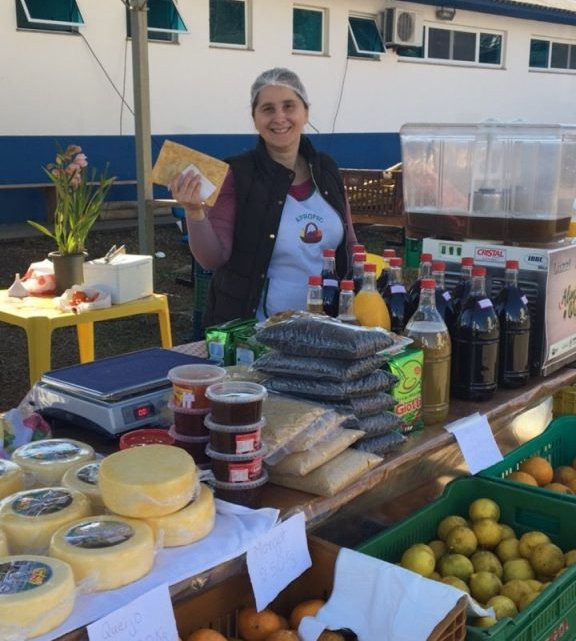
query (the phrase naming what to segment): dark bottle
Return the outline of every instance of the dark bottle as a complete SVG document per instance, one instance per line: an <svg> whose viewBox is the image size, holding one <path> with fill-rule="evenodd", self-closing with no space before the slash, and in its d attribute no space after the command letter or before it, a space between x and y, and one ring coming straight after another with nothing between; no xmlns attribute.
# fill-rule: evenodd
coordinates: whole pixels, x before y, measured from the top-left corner
<svg viewBox="0 0 576 641"><path fill-rule="evenodd" d="M505 279L504 286L495 299L494 306L500 325L500 343L498 377L499 386L510 388L520 387L528 383L529 371L530 317L527 298L518 285L518 260L507 260L505 267Z"/></svg>
<svg viewBox="0 0 576 641"><path fill-rule="evenodd" d="M474 262L472 257L463 257L461 260L461 268L459 280L451 291L455 314L458 315L462 302L468 295L470 288L472 268L473 268Z"/></svg>
<svg viewBox="0 0 576 641"><path fill-rule="evenodd" d="M358 252L353 255L352 272L352 278L354 285L354 292L357 293L361 290L364 276L364 267L366 260L366 252Z"/></svg>
<svg viewBox="0 0 576 641"><path fill-rule="evenodd" d="M498 371L498 360L500 333L499 322L492 301L486 295L485 284L486 268L474 266L469 296L463 301L461 310L456 321L452 341L452 370L451 386L452 394L457 398L476 401L489 399L497 389Z"/></svg>
<svg viewBox="0 0 576 641"><path fill-rule="evenodd" d="M407 315L408 303L407 292L403 281L402 266L402 259L399 257L393 257L389 259L389 272L388 285L384 291L383 296L388 308L391 320L391 330L396 333L401 334L403 331L409 318Z"/></svg>
<svg viewBox="0 0 576 641"><path fill-rule="evenodd" d="M412 316L418 307L418 302L420 291L420 283L423 278L431 278L432 254L428 253L422 253L420 259L418 276L408 291L408 317Z"/></svg>
<svg viewBox="0 0 576 641"><path fill-rule="evenodd" d="M445 285L445 263L442 261L432 261L432 276L436 283L435 298L436 296L436 306L438 311L442 317L450 332L452 333L456 319L456 314L451 294Z"/></svg>
<svg viewBox="0 0 576 641"><path fill-rule="evenodd" d="M382 296L383 296L387 286L389 278L390 263L390 259L396 256L396 251L391 248L385 248L382 253L383 264L382 269L376 283L377 289Z"/></svg>
<svg viewBox="0 0 576 641"><path fill-rule="evenodd" d="M353 279L353 270L354 256L357 254L366 253L365 246L361 244L357 243L352 245L350 255L351 256L349 268L344 279L348 280Z"/></svg>
<svg viewBox="0 0 576 641"><path fill-rule="evenodd" d="M335 249L323 249L323 266L321 274L322 278L323 305L325 313L329 316L336 317L338 313L339 291L338 280L335 257L336 253Z"/></svg>

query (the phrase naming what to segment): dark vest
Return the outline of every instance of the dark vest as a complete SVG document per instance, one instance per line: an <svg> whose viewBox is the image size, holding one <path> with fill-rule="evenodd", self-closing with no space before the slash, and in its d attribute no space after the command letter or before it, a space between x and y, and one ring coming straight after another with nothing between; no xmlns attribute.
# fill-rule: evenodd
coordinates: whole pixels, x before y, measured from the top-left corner
<svg viewBox="0 0 576 641"><path fill-rule="evenodd" d="M211 280L204 320L205 327L238 318L254 318L259 304L275 242L285 201L295 173L271 159L261 139L253 151L227 159L234 176L236 199L236 214L232 249L230 258L226 264L216 270ZM307 138L302 135L300 151L309 164L315 185L326 200L340 215L346 230L344 188L339 170L333 160L325 154L316 152ZM347 271L346 240L337 249L337 268L342 278Z"/></svg>

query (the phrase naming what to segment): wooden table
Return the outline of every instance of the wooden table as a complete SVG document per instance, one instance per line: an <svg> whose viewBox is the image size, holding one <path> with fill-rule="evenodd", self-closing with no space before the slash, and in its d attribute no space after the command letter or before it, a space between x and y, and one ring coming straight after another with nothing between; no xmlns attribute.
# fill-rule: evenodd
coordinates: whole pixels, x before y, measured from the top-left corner
<svg viewBox="0 0 576 641"><path fill-rule="evenodd" d="M9 297L6 290L0 290L0 321L20 327L26 332L28 350L29 378L31 386L38 381L43 373L51 369L51 337L54 329L70 326L76 326L81 364L94 360L94 322L123 318L143 314L156 314L158 318L162 347L167 348L172 347L171 328L167 295L155 294L136 300L114 305L108 308L78 313L60 310L53 297L30 296L23 299Z"/></svg>

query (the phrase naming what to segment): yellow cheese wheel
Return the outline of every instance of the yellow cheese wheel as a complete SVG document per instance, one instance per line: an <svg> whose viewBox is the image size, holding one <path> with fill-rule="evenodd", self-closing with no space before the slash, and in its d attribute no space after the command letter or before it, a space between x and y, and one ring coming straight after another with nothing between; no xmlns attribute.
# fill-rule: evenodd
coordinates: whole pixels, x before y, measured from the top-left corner
<svg viewBox="0 0 576 641"><path fill-rule="evenodd" d="M21 467L12 461L6 460L0 460L0 499L4 498L14 493L24 489L25 485L25 474Z"/></svg>
<svg viewBox="0 0 576 641"><path fill-rule="evenodd" d="M91 462L78 464L68 469L62 479L62 486L81 492L89 498L92 506L92 514L103 514L106 509L102 500L100 489L98 483L100 461L91 461Z"/></svg>
<svg viewBox="0 0 576 641"><path fill-rule="evenodd" d="M9 550L7 538L3 530L0 527L0 556L4 556L10 554Z"/></svg>
<svg viewBox="0 0 576 641"><path fill-rule="evenodd" d="M197 479L197 470L193 458L183 449L169 445L153 444L118 451L101 460L99 474L99 484L103 502L111 512L130 517L142 518L165 515L180 510L193 498Z"/></svg>
<svg viewBox="0 0 576 641"><path fill-rule="evenodd" d="M24 635L14 637L30 639L49 632L64 622L73 610L75 598L75 587L72 569L67 563L44 556L24 555L0 556L0 638L9 638L8 633L2 637L2 630L16 630Z"/></svg>
<svg viewBox="0 0 576 641"><path fill-rule="evenodd" d="M94 459L95 455L94 449L90 445L71 439L48 439L32 442L19 447L12 453L12 461L18 464L31 478L30 487L43 487L60 485L63 476L67 469L76 464Z"/></svg>
<svg viewBox="0 0 576 641"><path fill-rule="evenodd" d="M99 515L78 520L66 525L55 532L50 542L49 555L67 562L71 565L77 583L82 582L82 587L88 591L98 591L115 589L139 579L151 570L154 560L154 536L151 528L145 522L113 515Z"/></svg>
<svg viewBox="0 0 576 641"><path fill-rule="evenodd" d="M146 518L145 522L152 527L157 541L164 547L173 547L191 544L207 536L212 530L214 526L216 510L212 491L204 484L200 484L200 491L198 497L180 510L174 513L159 517Z"/></svg>
<svg viewBox="0 0 576 641"><path fill-rule="evenodd" d="M48 548L51 536L60 527L70 522L91 514L91 507L89 499L82 493L62 487L51 487L49 488L37 488L18 492L4 499L0 504L0 526L6 534L8 544L12 554L44 554Z"/></svg>

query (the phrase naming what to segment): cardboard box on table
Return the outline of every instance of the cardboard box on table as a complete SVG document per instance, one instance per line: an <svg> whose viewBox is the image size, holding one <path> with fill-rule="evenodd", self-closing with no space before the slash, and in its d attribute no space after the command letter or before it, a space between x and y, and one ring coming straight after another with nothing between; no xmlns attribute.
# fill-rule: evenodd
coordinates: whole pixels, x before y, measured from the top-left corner
<svg viewBox="0 0 576 641"><path fill-rule="evenodd" d="M87 261L84 265L84 285L110 293L113 304L124 303L148 296L153 293L153 273L152 256L142 255L121 254L117 256L110 262L106 263L101 259Z"/></svg>

